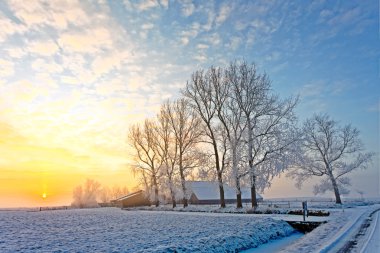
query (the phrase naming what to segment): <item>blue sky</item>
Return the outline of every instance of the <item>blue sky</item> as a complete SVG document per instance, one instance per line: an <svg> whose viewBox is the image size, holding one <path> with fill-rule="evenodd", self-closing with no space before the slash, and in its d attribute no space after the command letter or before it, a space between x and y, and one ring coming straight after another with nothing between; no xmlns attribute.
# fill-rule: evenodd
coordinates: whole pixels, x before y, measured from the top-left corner
<svg viewBox="0 0 380 253"><path fill-rule="evenodd" d="M379 2L375 1L193 1L142 0L138 1L46 1L32 0L28 1L0 1L0 124L9 131L3 139L9 139L9 144L1 144L3 150L12 150L11 143L15 143L15 136L21 136L24 158L18 158L12 151L5 154L0 160L0 168L12 174L15 169L20 173L32 170L47 172L47 167L40 164L57 164L62 159L69 170L82 172L82 177L89 174L96 178L101 178L110 173L124 173L126 162L126 129L132 123L154 115L163 100L177 97L193 71L213 65L224 66L231 60L240 59L255 63L270 76L274 90L281 96L300 95L301 101L297 109L301 121L315 112L326 112L341 123L351 123L361 130L363 140L368 150L379 152L379 74L380 51L379 44ZM379 195L379 154L369 170L354 174L354 188L363 188L370 196ZM57 160L48 159L42 150L61 150L64 155ZM31 147L42 152L29 153ZM51 173L59 173L51 168Z"/></svg>

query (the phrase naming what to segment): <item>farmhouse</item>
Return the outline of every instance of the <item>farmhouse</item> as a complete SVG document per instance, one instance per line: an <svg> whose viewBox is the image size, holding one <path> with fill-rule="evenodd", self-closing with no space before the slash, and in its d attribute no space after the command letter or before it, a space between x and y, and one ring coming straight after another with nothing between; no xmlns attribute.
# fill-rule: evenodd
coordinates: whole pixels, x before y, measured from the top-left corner
<svg viewBox="0 0 380 253"><path fill-rule="evenodd" d="M141 190L134 192L119 198L115 200L112 200L111 203L115 206L122 208L129 207L144 206L148 206L151 204L149 200L145 195L145 192Z"/></svg>
<svg viewBox="0 0 380 253"><path fill-rule="evenodd" d="M190 204L220 204L219 186L218 182L206 181L188 181L187 184L189 191L191 192L189 200ZM224 184L224 190L225 200L226 204L236 203L236 191L234 188ZM250 188L243 187L241 188L242 196L242 203L251 203L251 193ZM258 202L263 200L262 196L257 193L256 195Z"/></svg>

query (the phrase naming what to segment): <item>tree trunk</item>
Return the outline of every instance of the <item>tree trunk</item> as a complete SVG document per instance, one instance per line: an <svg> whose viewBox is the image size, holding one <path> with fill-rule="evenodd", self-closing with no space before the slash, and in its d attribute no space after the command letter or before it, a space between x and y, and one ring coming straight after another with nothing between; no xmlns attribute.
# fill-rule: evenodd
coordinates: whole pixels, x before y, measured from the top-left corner
<svg viewBox="0 0 380 253"><path fill-rule="evenodd" d="M188 202L187 198L185 181L184 178L180 181L183 181L180 183L182 183L183 199L183 206L184 208L188 206ZM181 173L181 177L182 179L182 174L184 173Z"/></svg>
<svg viewBox="0 0 380 253"><path fill-rule="evenodd" d="M339 191L338 186L334 177L331 171L330 175L330 179L332 183L333 187L336 200L336 204L342 204L342 203Z"/></svg>
<svg viewBox="0 0 380 253"><path fill-rule="evenodd" d="M243 207L242 202L242 197L241 192L237 194L237 208L242 208Z"/></svg>
<svg viewBox="0 0 380 253"><path fill-rule="evenodd" d="M256 192L256 178L254 170L253 161L253 151L252 153L253 145L252 128L251 124L250 117L251 116L247 115L248 120L247 124L248 130L248 156L249 168L251 184L251 203L253 208L256 209L258 205L257 203Z"/></svg>
<svg viewBox="0 0 380 253"><path fill-rule="evenodd" d="M219 188L220 198L220 204L221 208L225 208L226 207L224 194L224 190L222 176L222 174L219 170L218 175Z"/></svg>
<svg viewBox="0 0 380 253"><path fill-rule="evenodd" d="M255 210L258 206L256 195L256 176L252 175L251 176L251 200L252 206Z"/></svg>
<svg viewBox="0 0 380 253"><path fill-rule="evenodd" d="M182 166L182 157L180 157L180 165L179 163L180 171L181 182L183 194L183 206L184 208L188 206L187 195L186 186L186 182L184 172Z"/></svg>
<svg viewBox="0 0 380 253"><path fill-rule="evenodd" d="M242 197L240 185L240 180L237 176L236 178L236 182L237 198L237 204L236 202L237 206L235 207L239 208L242 208L243 207L242 202Z"/></svg>
<svg viewBox="0 0 380 253"><path fill-rule="evenodd" d="M170 190L172 202L172 207L175 208L176 207L175 192L174 192L172 184L170 182Z"/></svg>
<svg viewBox="0 0 380 253"><path fill-rule="evenodd" d="M158 191L158 187L157 180L155 175L153 175L153 179L154 189L155 195L154 200L156 208L157 207L159 206Z"/></svg>
<svg viewBox="0 0 380 253"><path fill-rule="evenodd" d="M237 200L236 205L237 203L237 208L242 208L242 201L241 194L240 179L238 173L237 155L236 146L237 146L236 143L234 143L231 145L233 150L232 151L232 168L235 180L236 191L237 195Z"/></svg>
<svg viewBox="0 0 380 253"><path fill-rule="evenodd" d="M220 204L221 208L225 208L226 207L224 193L223 180L222 176L222 172L220 168L219 155L216 141L213 134L212 130L210 126L208 126L210 132L211 132L213 148L214 150L215 159L215 163L219 185L220 200Z"/></svg>
<svg viewBox="0 0 380 253"><path fill-rule="evenodd" d="M172 192L171 198L172 196L172 207L175 208L176 207L176 203L175 196Z"/></svg>

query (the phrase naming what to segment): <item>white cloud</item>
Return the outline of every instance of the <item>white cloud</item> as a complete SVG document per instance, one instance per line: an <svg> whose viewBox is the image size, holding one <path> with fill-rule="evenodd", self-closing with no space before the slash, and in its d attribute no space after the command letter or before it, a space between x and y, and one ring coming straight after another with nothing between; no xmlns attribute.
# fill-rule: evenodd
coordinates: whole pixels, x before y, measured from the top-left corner
<svg viewBox="0 0 380 253"><path fill-rule="evenodd" d="M300 94L302 98L315 97L320 96L326 89L326 82L322 80L318 80L318 81L311 82L306 84L302 86L300 93Z"/></svg>
<svg viewBox="0 0 380 253"><path fill-rule="evenodd" d="M239 37L232 37L228 46L230 46L228 47L234 51L237 50L241 43L242 39Z"/></svg>
<svg viewBox="0 0 380 253"><path fill-rule="evenodd" d="M6 49L6 50L8 53L8 54L10 57L19 59L25 56L27 53L23 48L19 47L11 47Z"/></svg>
<svg viewBox="0 0 380 253"><path fill-rule="evenodd" d="M153 29L154 28L154 24L152 23L146 23L142 25L142 29L147 30Z"/></svg>
<svg viewBox="0 0 380 253"><path fill-rule="evenodd" d="M198 44L197 47L197 49L208 49L209 47L209 45L205 44Z"/></svg>
<svg viewBox="0 0 380 253"><path fill-rule="evenodd" d="M202 63L207 61L207 57L205 55L201 54L194 56L194 59L200 62L202 62Z"/></svg>
<svg viewBox="0 0 380 253"><path fill-rule="evenodd" d="M159 6L158 2L155 0L145 0L141 2L137 5L137 9L140 11L145 11Z"/></svg>
<svg viewBox="0 0 380 253"><path fill-rule="evenodd" d="M58 40L60 46L64 49L68 51L78 52L85 53L96 53L103 49L111 49L113 44L113 40L109 30L104 27L96 27L88 30L84 33L75 32L67 33L63 33Z"/></svg>
<svg viewBox="0 0 380 253"><path fill-rule="evenodd" d="M102 82L96 84L95 87L97 94L103 96L108 96L122 92L125 92L127 89L126 81L125 81L121 78L113 78L113 79Z"/></svg>
<svg viewBox="0 0 380 253"><path fill-rule="evenodd" d="M217 33L214 33L210 34L206 36L205 37L205 41L214 46L215 46L219 45L222 41L222 40L221 36Z"/></svg>
<svg viewBox="0 0 380 253"><path fill-rule="evenodd" d="M248 23L238 20L239 21L236 21L235 25L235 29L239 31L241 31L245 29L246 29L246 28L248 25Z"/></svg>
<svg viewBox="0 0 380 253"><path fill-rule="evenodd" d="M16 33L22 33L26 31L26 27L21 24L17 24L13 22L5 17L0 13L0 28L1 26L0 33L0 42L2 42L8 39L8 37Z"/></svg>
<svg viewBox="0 0 380 253"><path fill-rule="evenodd" d="M187 37L183 37L181 38L181 42L183 45L187 45L189 42L189 38Z"/></svg>
<svg viewBox="0 0 380 253"><path fill-rule="evenodd" d="M218 26L225 22L227 18L228 18L230 13L232 9L229 5L225 4L223 4L220 9L219 13L215 20L216 25Z"/></svg>
<svg viewBox="0 0 380 253"><path fill-rule="evenodd" d="M45 56L51 56L55 54L59 49L58 45L54 42L50 40L48 41L43 41L33 42L30 44L28 46L27 50L31 53L40 55Z"/></svg>
<svg viewBox="0 0 380 253"><path fill-rule="evenodd" d="M192 15L195 9L195 7L191 0L185 0L187 1L182 1L182 14L186 17L188 17Z"/></svg>
<svg viewBox="0 0 380 253"><path fill-rule="evenodd" d="M120 52L117 51L111 54L100 55L95 58L92 64L92 68L91 68L94 74L97 78L104 74L108 73L109 72L114 69L120 69L122 63L127 60L131 57L130 53L128 51L124 51Z"/></svg>
<svg viewBox="0 0 380 253"><path fill-rule="evenodd" d="M14 74L14 64L13 62L2 59L0 59L0 77L5 77L10 76Z"/></svg>
<svg viewBox="0 0 380 253"><path fill-rule="evenodd" d="M160 4L166 9L168 9L169 5L169 0L160 0Z"/></svg>
<svg viewBox="0 0 380 253"><path fill-rule="evenodd" d="M49 61L48 63L45 59L38 59L34 61L33 61L31 65L33 70L34 69L36 72L55 73L60 73L63 71L63 67L59 64L58 64L53 61Z"/></svg>
<svg viewBox="0 0 380 253"><path fill-rule="evenodd" d="M80 2L76 0L68 1L70 2L62 1L51 1L47 2L43 1L14 1L10 0L9 5L10 9L13 10L15 16L18 18L29 28L38 26L41 27L44 25L50 26L60 30L66 29L69 23L79 26L89 24L91 20L88 15L83 9Z"/></svg>
<svg viewBox="0 0 380 253"><path fill-rule="evenodd" d="M78 79L72 76L70 76L62 75L60 79L62 83L70 84L74 85L78 84Z"/></svg>

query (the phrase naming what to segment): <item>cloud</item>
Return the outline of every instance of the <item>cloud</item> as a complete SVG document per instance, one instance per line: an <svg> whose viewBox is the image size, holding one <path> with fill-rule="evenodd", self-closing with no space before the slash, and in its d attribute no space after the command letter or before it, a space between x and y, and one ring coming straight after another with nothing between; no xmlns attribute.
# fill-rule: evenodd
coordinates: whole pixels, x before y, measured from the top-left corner
<svg viewBox="0 0 380 253"><path fill-rule="evenodd" d="M207 56L202 54L200 54L195 56L194 55L194 59L200 62L202 62L202 63L207 61Z"/></svg>
<svg viewBox="0 0 380 253"><path fill-rule="evenodd" d="M305 98L309 97L313 97L321 95L325 90L326 82L322 80L318 80L318 81L308 83L302 86L300 93L301 97Z"/></svg>
<svg viewBox="0 0 380 253"><path fill-rule="evenodd" d="M16 33L22 33L26 31L26 27L25 26L21 24L17 24L13 22L9 19L3 16L1 12L0 14L0 28L1 26L0 33L0 42L2 42L6 41L9 37L10 36Z"/></svg>
<svg viewBox="0 0 380 253"><path fill-rule="evenodd" d="M91 67L92 71L96 77L97 78L115 69L120 69L123 62L131 58L131 54L127 51L115 51L115 52L97 56L94 60Z"/></svg>
<svg viewBox="0 0 380 253"><path fill-rule="evenodd" d="M160 4L166 9L168 9L169 5L169 0L160 0Z"/></svg>
<svg viewBox="0 0 380 253"><path fill-rule="evenodd" d="M154 28L154 24L152 23L147 23L143 24L141 28L144 30L149 30Z"/></svg>
<svg viewBox="0 0 380 253"><path fill-rule="evenodd" d="M182 14L186 17L188 17L192 15L195 9L195 7L191 0L183 0L182 3Z"/></svg>
<svg viewBox="0 0 380 253"><path fill-rule="evenodd" d="M232 37L229 44L228 45L228 46L231 50L236 51L240 45L242 41L243 40L239 37Z"/></svg>
<svg viewBox="0 0 380 253"><path fill-rule="evenodd" d="M109 30L105 27L98 27L91 29L89 29L85 32L67 32L62 34L58 40L59 45L65 50L68 51L84 53L91 53L93 54L98 52L103 49L111 49L113 45L112 35L111 35Z"/></svg>
<svg viewBox="0 0 380 253"><path fill-rule="evenodd" d="M356 21L359 16L360 18L361 11L359 7L356 7L346 11L342 11L342 12L336 15L327 21L329 25L334 26L340 25L344 24L343 25L354 23L355 19Z"/></svg>
<svg viewBox="0 0 380 253"><path fill-rule="evenodd" d="M226 20L229 16L232 9L233 8L226 4L223 4L220 9L219 13L215 20L216 25L218 26L225 22Z"/></svg>
<svg viewBox="0 0 380 253"><path fill-rule="evenodd" d="M51 56L55 54L59 49L58 45L54 42L50 40L48 41L43 41L33 42L29 44L27 50L31 53L40 55L45 56Z"/></svg>
<svg viewBox="0 0 380 253"><path fill-rule="evenodd" d="M75 0L69 1L71 2L59 1L48 2L42 1L29 1L27 2L14 0L9 1L9 7L13 12L15 16L20 20L29 28L42 27L45 25L57 29L62 30L67 28L68 24L73 24L77 26L85 25L89 24L91 20L79 1Z"/></svg>
<svg viewBox="0 0 380 253"><path fill-rule="evenodd" d="M59 73L63 72L63 67L53 61L48 61L44 59L37 59L33 61L31 65L32 69L33 69L37 72L52 73Z"/></svg>
<svg viewBox="0 0 380 253"><path fill-rule="evenodd" d="M0 77L5 77L10 76L14 74L14 63L10 61L6 60L0 58Z"/></svg>
<svg viewBox="0 0 380 253"><path fill-rule="evenodd" d="M209 45L205 44L198 44L197 47L197 49L208 49L209 47Z"/></svg>
<svg viewBox="0 0 380 253"><path fill-rule="evenodd" d="M181 38L181 42L183 45L187 45L189 42L189 38L187 37L183 37Z"/></svg>
<svg viewBox="0 0 380 253"><path fill-rule="evenodd" d="M159 6L158 2L155 0L143 0L145 1L141 1L138 5L137 3L137 9L140 11L145 11Z"/></svg>

